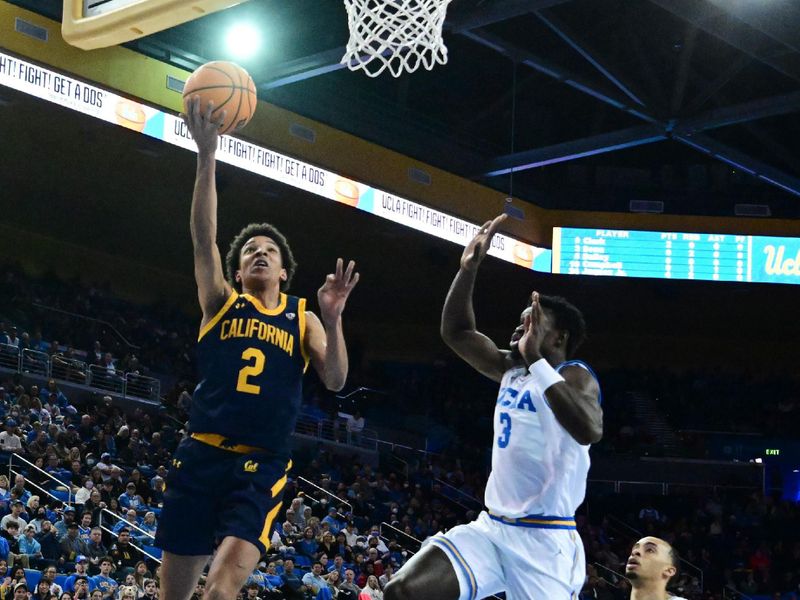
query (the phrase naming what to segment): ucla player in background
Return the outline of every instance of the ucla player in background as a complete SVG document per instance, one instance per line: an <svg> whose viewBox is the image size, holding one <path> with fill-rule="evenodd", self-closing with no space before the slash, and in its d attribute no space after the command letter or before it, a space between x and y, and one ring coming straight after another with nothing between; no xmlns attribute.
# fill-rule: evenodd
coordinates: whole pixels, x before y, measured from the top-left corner
<svg viewBox="0 0 800 600"><path fill-rule="evenodd" d="M341 258L318 292L322 320L307 310L305 300L285 294L296 266L285 237L269 224L250 224L233 240L226 261L227 281L217 245L217 198L215 184L215 157L219 126L225 115L212 119L212 105L202 109L196 96L184 118L198 148L197 171L190 218L199 302L203 313L197 350L200 381L193 396L189 423L190 435L181 442L169 472L156 545L164 550L160 600L189 600L215 546L217 551L206 581L205 598L212 600L233 600L268 547L271 526L280 511L283 491L291 464L289 440L300 407L302 376L310 360L327 389L339 391L345 383L348 367L341 315L350 292L359 280L352 260L345 270Z"/></svg>
<svg viewBox="0 0 800 600"><path fill-rule="evenodd" d="M476 330L472 295L478 268L485 256L495 232L506 216L502 215L485 224L463 252L460 269L451 286L443 309L441 329L444 340L459 356L484 375L501 383L495 410L492 467L485 494L486 509L474 522L429 538L421 551L404 566L386 587L385 600L432 598L439 600L476 600L504 591L508 600L568 600L577 598L586 576L583 545L576 531L574 512L584 499L589 460L589 445L602 439L602 415L599 384L589 366L569 359L585 337L585 323L579 310L562 298L542 296L534 292L512 337L510 350L500 350L489 338Z"/></svg>
<svg viewBox="0 0 800 600"><path fill-rule="evenodd" d="M667 592L667 587L677 576L680 559L676 550L665 540L652 536L648 536L641 539L634 544L627 562L625 574L632 586L630 600L685 600Z"/></svg>

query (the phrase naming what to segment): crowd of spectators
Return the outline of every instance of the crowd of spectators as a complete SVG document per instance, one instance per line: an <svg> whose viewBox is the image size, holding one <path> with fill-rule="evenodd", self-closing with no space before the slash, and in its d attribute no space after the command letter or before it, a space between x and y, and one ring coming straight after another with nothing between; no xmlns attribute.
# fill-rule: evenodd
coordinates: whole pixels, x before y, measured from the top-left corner
<svg viewBox="0 0 800 600"><path fill-rule="evenodd" d="M0 382L0 451L18 454L61 483L55 484L38 469L17 463L19 474L0 483L0 562L0 599L7 600L24 579L36 595L40 580L49 582L51 595L99 600L158 596L159 565L138 550L152 545L169 461L191 401L192 324L181 316L173 329L96 289L50 282L46 286L7 270L0 296L18 303L37 302L109 320L142 345L141 361L156 370L169 370L179 363L180 384L168 394L168 405L178 421L139 411L124 413L107 398L93 406L74 407L55 380L31 386L12 376ZM496 387L455 360L425 366L372 364L361 370L359 383L390 392L364 411L371 422L389 421L440 434L440 456L414 454L418 459L391 460L378 469L324 451L295 460L296 471L320 487L302 490L297 479L287 487L284 518L276 525L269 550L241 593L245 599L380 597L386 584L426 536L473 519L481 507L488 455L491 427L491 401ZM797 505L768 496L739 494L708 498L670 496L658 502L629 495L593 496L578 518L590 565L584 598L624 599L628 592L622 573L629 546L639 534L653 533L673 543L689 563L676 582L676 593L689 599L716 597L724 587L747 595L798 591L800 576L800 516ZM630 389L648 389L676 426L741 428L743 423L766 432L780 433L797 408L792 387L771 385L759 390L743 381L732 386L721 378L626 372L601 373L606 408L606 436L593 453L638 453L643 445L653 442L623 403ZM132 353L115 360L93 333L93 343L69 334L70 318L55 326L66 343L57 344L47 326L19 332L8 318L0 327L0 342L74 356L73 339L89 345L81 360L145 369ZM743 403L728 400L756 392L771 395L757 420L735 413ZM358 438L365 427L360 412L342 426L347 440ZM688 411L702 396L716 407L714 411ZM321 397L326 412L336 408L334 398ZM194 600L203 594L201 581Z"/></svg>

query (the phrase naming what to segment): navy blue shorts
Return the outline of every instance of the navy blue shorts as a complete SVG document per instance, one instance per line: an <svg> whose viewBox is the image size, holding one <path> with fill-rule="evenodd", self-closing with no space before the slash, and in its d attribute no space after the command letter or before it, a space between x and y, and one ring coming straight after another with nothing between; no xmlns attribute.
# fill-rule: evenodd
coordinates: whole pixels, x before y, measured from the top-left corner
<svg viewBox="0 0 800 600"><path fill-rule="evenodd" d="M187 437L179 444L167 477L163 506L155 538L155 547L179 555L210 555L217 544L229 535L253 543L263 554L269 546L273 525L281 509L283 493L292 461L269 454L265 451L237 452L223 449Z"/></svg>

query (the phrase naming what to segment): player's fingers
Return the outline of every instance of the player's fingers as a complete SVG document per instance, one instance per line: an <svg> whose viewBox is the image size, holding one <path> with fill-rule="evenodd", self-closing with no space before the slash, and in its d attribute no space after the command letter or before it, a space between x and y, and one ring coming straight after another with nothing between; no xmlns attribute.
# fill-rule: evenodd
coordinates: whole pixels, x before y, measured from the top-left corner
<svg viewBox="0 0 800 600"><path fill-rule="evenodd" d="M479 234L485 234L488 230L491 224L491 221L488 221L483 224L479 230Z"/></svg>
<svg viewBox="0 0 800 600"><path fill-rule="evenodd" d="M227 112L226 110L222 110L212 122L218 127L220 128L222 127L224 123L226 118Z"/></svg>
<svg viewBox="0 0 800 600"><path fill-rule="evenodd" d="M206 121L211 121L214 108L214 103L210 99L207 103L203 116ZM199 96L198 101L199 103Z"/></svg>
<svg viewBox="0 0 800 600"><path fill-rule="evenodd" d="M508 215L502 214L493 219L490 223L488 227L487 234L488 237L492 237L495 233L499 227L506 219Z"/></svg>
<svg viewBox="0 0 800 600"><path fill-rule="evenodd" d="M354 270L355 264L354 260L350 260L344 273L344 278L345 282L349 282L351 279Z"/></svg>
<svg viewBox="0 0 800 600"><path fill-rule="evenodd" d="M356 285L358 282L360 278L360 273L356 272L353 276L350 282L347 287L348 291L352 290Z"/></svg>
<svg viewBox="0 0 800 600"><path fill-rule="evenodd" d="M339 279L342 277L343 269L343 259L341 258L337 258L335 273L336 278Z"/></svg>
<svg viewBox="0 0 800 600"><path fill-rule="evenodd" d="M195 95L190 99L189 110L189 114L193 117L197 117L199 113L200 99L199 95Z"/></svg>

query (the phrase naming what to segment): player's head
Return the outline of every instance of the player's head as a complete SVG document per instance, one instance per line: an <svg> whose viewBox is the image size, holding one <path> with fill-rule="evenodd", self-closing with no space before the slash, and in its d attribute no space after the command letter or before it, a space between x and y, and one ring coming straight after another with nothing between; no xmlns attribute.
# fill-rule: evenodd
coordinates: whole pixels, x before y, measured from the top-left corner
<svg viewBox="0 0 800 600"><path fill-rule="evenodd" d="M286 238L272 225L265 223L252 223L247 226L233 239L226 257L226 276L231 286L240 293L243 287L250 287L248 283L257 287L261 287L260 281L268 281L272 279L278 281L281 291L288 290L296 268L296 263ZM267 262L265 267L261 261Z"/></svg>
<svg viewBox="0 0 800 600"><path fill-rule="evenodd" d="M666 588L671 579L677 575L679 563L678 553L669 543L662 539L650 535L641 539L634 544L626 565L626 575L634 587L640 587L647 584Z"/></svg>
<svg viewBox="0 0 800 600"><path fill-rule="evenodd" d="M542 349L545 355L551 355L557 350L563 351L565 358L570 358L586 338L586 326L584 318L580 310L561 296L550 296L539 294L539 302L545 319L541 325L544 329L544 337ZM527 306L520 315L519 324L511 336L510 347L513 354L518 355L518 343L524 332L523 322L525 318L531 311L531 300L529 297Z"/></svg>

